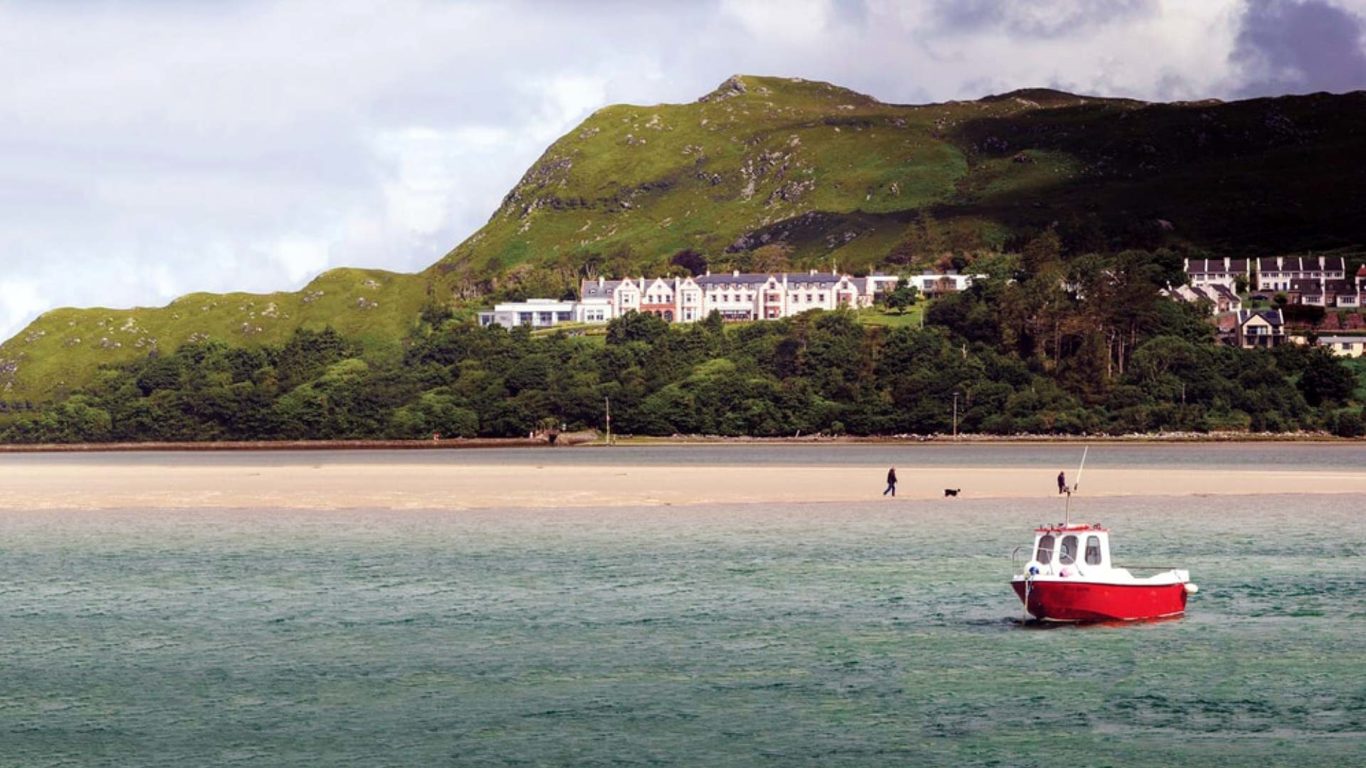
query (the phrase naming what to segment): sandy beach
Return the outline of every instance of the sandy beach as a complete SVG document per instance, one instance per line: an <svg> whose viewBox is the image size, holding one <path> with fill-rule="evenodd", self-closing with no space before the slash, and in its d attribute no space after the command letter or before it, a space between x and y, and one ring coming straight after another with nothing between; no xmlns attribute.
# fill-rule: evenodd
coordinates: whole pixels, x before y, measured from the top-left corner
<svg viewBox="0 0 1366 768"><path fill-rule="evenodd" d="M512 463L434 465L411 462L377 464L339 459L313 464L274 465L207 462L186 465L169 461L18 464L0 461L0 510L169 508L394 509L444 509L669 506L715 503L859 502L881 497L886 466L829 465L683 466L633 464L583 465ZM1088 496L1157 496L1280 494L1366 494L1366 472L1294 469L1285 471L1243 470L1098 468L1085 470L1083 493ZM961 498L1044 498L1057 495L1055 473L1035 467L899 468L898 500L942 498L944 488L961 488Z"/></svg>

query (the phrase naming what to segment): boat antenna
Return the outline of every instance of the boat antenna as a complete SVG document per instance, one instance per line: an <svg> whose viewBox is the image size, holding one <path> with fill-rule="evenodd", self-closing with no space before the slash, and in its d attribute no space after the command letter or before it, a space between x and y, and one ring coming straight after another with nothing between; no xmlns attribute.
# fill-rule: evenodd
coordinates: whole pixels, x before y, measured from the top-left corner
<svg viewBox="0 0 1366 768"><path fill-rule="evenodd" d="M1064 523L1064 527L1070 525L1070 506L1072 494L1079 489L1080 481L1084 468L1089 446L1084 446L1084 450L1075 481L1071 488L1066 489L1065 519Z"/></svg>

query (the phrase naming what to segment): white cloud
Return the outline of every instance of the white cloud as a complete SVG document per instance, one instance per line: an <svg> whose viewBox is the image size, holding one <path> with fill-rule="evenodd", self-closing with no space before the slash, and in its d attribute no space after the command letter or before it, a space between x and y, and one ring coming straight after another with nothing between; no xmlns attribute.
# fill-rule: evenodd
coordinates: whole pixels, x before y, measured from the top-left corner
<svg viewBox="0 0 1366 768"><path fill-rule="evenodd" d="M280 267L291 282L298 282L321 271L328 266L329 245L325 240L297 235L288 235L269 244L263 248Z"/></svg>
<svg viewBox="0 0 1366 768"><path fill-rule="evenodd" d="M319 271L342 264L414 271L429 265L487 220L503 196L549 143L605 104L692 101L735 72L797 76L837 82L894 103L970 97L1039 84L1143 98L1196 98L1237 94L1245 76L1230 59L1247 0L1045 0L1030 4L985 0L716 0L710 3L536 2L529 0L395 0L382 5L360 0L242 0L223 4L0 2L0 145L0 338L8 338L37 313L59 305L158 305L191 290L273 290L299 287ZM1341 0L1340 6L1362 13L1364 0Z"/></svg>
<svg viewBox="0 0 1366 768"><path fill-rule="evenodd" d="M42 294L40 281L33 279L10 279L0 278L0 327L18 328L21 323L25 322L48 308L47 301Z"/></svg>
<svg viewBox="0 0 1366 768"><path fill-rule="evenodd" d="M754 38L788 44L818 42L826 30L833 15L833 7L829 0L785 0L779 3L768 0L721 0L721 11L740 23L747 33Z"/></svg>

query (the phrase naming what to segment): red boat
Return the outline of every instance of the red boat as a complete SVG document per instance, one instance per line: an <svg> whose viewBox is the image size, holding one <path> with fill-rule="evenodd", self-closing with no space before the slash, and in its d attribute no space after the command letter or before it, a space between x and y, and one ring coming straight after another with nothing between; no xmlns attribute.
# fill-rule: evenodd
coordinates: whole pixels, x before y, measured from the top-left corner
<svg viewBox="0 0 1366 768"><path fill-rule="evenodd" d="M1054 622L1096 622L1149 620L1178 616L1184 613L1188 595L1199 591L1186 570L1171 568L1143 578L1134 577L1128 568L1117 566L1110 560L1109 532L1096 524L1066 524L1037 527L1031 557L1021 574L1012 578L1012 586L1028 613L1038 620Z"/></svg>

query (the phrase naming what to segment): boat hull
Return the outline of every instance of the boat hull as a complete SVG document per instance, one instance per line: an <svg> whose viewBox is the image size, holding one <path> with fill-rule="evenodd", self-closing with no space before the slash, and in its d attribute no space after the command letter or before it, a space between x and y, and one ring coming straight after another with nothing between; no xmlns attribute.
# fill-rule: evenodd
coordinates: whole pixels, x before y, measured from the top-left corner
<svg viewBox="0 0 1366 768"><path fill-rule="evenodd" d="M1028 583L1028 591L1026 600L1026 581L1014 580L1011 585L1029 613L1039 620L1063 622L1094 622L1151 620L1181 615L1185 610L1188 595L1185 583L1160 584L1115 584L1077 580L1049 581L1035 579Z"/></svg>

